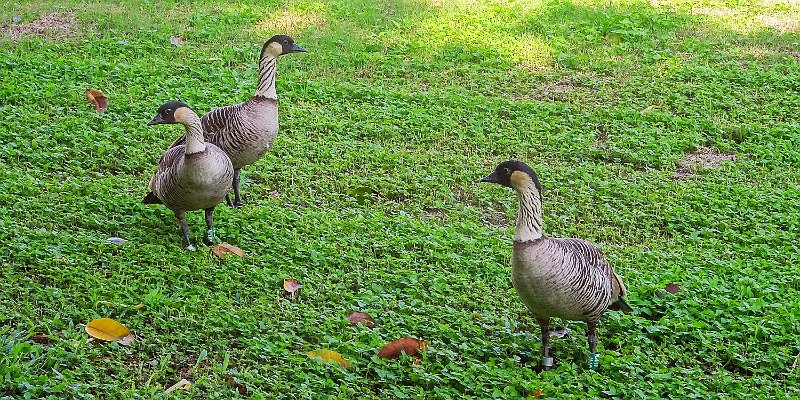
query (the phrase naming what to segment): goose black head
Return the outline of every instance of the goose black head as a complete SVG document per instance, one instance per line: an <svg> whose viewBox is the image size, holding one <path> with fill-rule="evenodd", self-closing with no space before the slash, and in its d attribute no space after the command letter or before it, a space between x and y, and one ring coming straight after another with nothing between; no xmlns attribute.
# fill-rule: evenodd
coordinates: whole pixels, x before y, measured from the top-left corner
<svg viewBox="0 0 800 400"><path fill-rule="evenodd" d="M520 189L525 185L527 181L531 181L535 186L537 191L541 192L541 187L536 173L526 164L520 161L514 160L509 160L498 165L493 172L480 180L480 182L488 182L498 184L515 189Z"/></svg>
<svg viewBox="0 0 800 400"><path fill-rule="evenodd" d="M191 110L189 106L182 102L172 101L164 104L159 108L157 114L147 125L168 124L172 124L185 122L182 117L183 113L178 111L185 108Z"/></svg>
<svg viewBox="0 0 800 400"><path fill-rule="evenodd" d="M300 52L306 52L306 50L295 43L292 38L286 35L275 35L264 44L261 54L262 57L268 52L275 57L285 54Z"/></svg>

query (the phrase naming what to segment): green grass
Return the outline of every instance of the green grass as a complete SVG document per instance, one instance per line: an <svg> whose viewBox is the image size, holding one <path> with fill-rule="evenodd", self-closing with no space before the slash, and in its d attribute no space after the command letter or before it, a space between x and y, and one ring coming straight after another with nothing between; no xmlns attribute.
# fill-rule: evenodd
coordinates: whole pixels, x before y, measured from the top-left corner
<svg viewBox="0 0 800 400"><path fill-rule="evenodd" d="M795 398L800 396L800 279L797 275L800 226L800 62L797 3L710 0L485 2L402 0L184 2L117 2L93 5L73 0L5 3L0 22L19 14L28 23L44 13L74 11L80 26L69 34L0 41L0 398L153 398L183 377L194 383L190 390L173 392L174 398L519 398L541 389L545 398ZM247 251L249 258L217 260L205 247L193 253L181 251L179 231L170 210L139 204L158 157L182 128L145 126L163 101L181 99L203 114L213 107L245 100L255 89L255 62L262 43L274 33L289 33L310 52L280 59L281 133L269 155L244 171L244 209L217 208L218 237ZM549 236L580 236L599 245L628 285L634 315L608 314L599 328L600 372L587 371L584 324L571 324L572 336L551 342L560 361L556 370L537 374L538 328L511 287L509 263L516 200L510 191L476 183L498 163L513 156L528 162L539 173L544 189L545 230ZM738 160L682 180L672 179L678 161L699 146L712 146L736 155ZM88 342L82 325L97 317L111 317L127 325L139 338L131 347ZM375 358L382 345L405 335L426 339L431 347L419 365ZM307 359L307 350L335 349L354 364L346 370ZM101 88L111 98L109 111L97 115L84 100L85 88ZM377 328L350 327L344 316L353 309L373 314ZM281 296L283 278L296 277L305 287L296 302ZM202 212L188 219L196 242L202 233ZM681 284L679 294L660 297L667 283ZM168 44L174 34L188 38L179 49ZM123 246L105 243L111 235L129 240Z"/></svg>

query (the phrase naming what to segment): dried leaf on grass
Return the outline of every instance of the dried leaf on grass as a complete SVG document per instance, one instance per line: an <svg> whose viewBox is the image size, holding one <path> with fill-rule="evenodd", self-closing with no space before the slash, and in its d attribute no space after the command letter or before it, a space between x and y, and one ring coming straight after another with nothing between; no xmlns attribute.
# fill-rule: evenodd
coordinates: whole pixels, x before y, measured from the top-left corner
<svg viewBox="0 0 800 400"><path fill-rule="evenodd" d="M239 257L245 257L243 250L236 246L226 243L222 243L212 247L212 251L216 256L220 258L224 258L226 254L233 254Z"/></svg>
<svg viewBox="0 0 800 400"><path fill-rule="evenodd" d="M419 355L427 349L428 345L427 341L417 339L409 337L405 337L394 341L386 345L379 351L378 356L379 358L390 359L395 359L400 358L401 354L404 353L411 357Z"/></svg>
<svg viewBox="0 0 800 400"><path fill-rule="evenodd" d="M248 390L246 386L240 383L233 376L229 376L226 378L226 382L231 388L236 390L239 394L243 396L247 395Z"/></svg>
<svg viewBox="0 0 800 400"><path fill-rule="evenodd" d="M133 336L128 328L122 324L110 318L100 318L92 321L86 325L85 330L92 337L106 341L117 342L123 345L130 345L133 341Z"/></svg>
<svg viewBox="0 0 800 400"><path fill-rule="evenodd" d="M287 278L289 279L284 279L283 286L285 291L291 294L294 294L300 290L303 286L303 285L299 283L296 279L292 278Z"/></svg>
<svg viewBox="0 0 800 400"><path fill-rule="evenodd" d="M180 36L171 36L170 38L170 42L173 46L178 47L182 45L186 40L184 37Z"/></svg>
<svg viewBox="0 0 800 400"><path fill-rule="evenodd" d="M102 91L95 89L90 88L86 90L86 97L88 102L94 105L95 110L100 113L104 112L107 108L109 104L108 98Z"/></svg>
<svg viewBox="0 0 800 400"><path fill-rule="evenodd" d="M331 350L325 349L319 349L321 350L316 350L306 353L309 358L319 359L324 362L333 362L338 363L341 367L346 368L352 365L339 353Z"/></svg>
<svg viewBox="0 0 800 400"><path fill-rule="evenodd" d="M375 325L374 319L370 315L366 313L357 311L353 311L346 316L351 325L355 325L362 324L372 329Z"/></svg>
<svg viewBox="0 0 800 400"><path fill-rule="evenodd" d="M164 391L164 395L172 392L178 389L183 389L185 390L190 388L191 386L191 382L186 379L181 379L181 380L168 388Z"/></svg>
<svg viewBox="0 0 800 400"><path fill-rule="evenodd" d="M670 283L665 286L665 290L669 293L671 294L675 294L679 292L681 289L682 288L678 285L674 283Z"/></svg>

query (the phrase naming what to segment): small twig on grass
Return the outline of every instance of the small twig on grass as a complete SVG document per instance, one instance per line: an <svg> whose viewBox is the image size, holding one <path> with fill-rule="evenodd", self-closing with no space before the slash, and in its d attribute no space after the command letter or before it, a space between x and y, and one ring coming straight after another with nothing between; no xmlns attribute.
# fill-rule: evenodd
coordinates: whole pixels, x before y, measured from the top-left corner
<svg viewBox="0 0 800 400"><path fill-rule="evenodd" d="M798 359L800 359L800 351L795 357L792 365L790 370L788 374L789 375L793 374L796 368L798 363Z"/></svg>

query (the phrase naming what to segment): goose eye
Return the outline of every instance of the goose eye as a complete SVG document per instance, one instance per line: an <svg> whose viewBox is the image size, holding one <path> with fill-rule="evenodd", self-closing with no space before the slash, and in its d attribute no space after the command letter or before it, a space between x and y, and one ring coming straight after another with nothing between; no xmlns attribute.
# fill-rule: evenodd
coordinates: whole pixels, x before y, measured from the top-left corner
<svg viewBox="0 0 800 400"><path fill-rule="evenodd" d="M172 111L172 109L170 108L168 108L164 110L164 114L167 115L171 113Z"/></svg>
<svg viewBox="0 0 800 400"><path fill-rule="evenodd" d="M504 168L504 172L506 175L510 175L511 172L509 168Z"/></svg>

